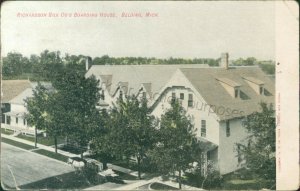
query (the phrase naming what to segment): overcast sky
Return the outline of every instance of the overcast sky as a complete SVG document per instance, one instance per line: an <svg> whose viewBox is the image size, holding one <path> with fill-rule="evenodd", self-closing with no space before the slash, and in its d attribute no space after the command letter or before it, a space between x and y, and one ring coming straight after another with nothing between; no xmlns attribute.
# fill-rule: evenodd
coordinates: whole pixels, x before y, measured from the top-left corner
<svg viewBox="0 0 300 191"><path fill-rule="evenodd" d="M274 59L275 45L275 19L274 2L269 1L261 2L236 2L232 1L216 2L201 2L197 1L187 2L77 2L38 2L5 2L2 7L1 28L2 55L6 55L8 52L15 51L27 56L31 54L39 54L46 49L53 51L59 50L64 53L89 55L93 57L106 55L118 57L129 56L156 57L162 58L175 57L193 58L197 57L208 58L218 58L222 52L229 52L231 58L248 57L252 56L263 60ZM47 16L43 18L33 17L17 17L18 13L48 13L50 12L56 13L60 16L62 12L71 13L73 17L75 12L82 13L115 13L117 18L80 18L76 17L64 18L60 17L52 18ZM124 13L143 13L150 12L157 13L159 17L147 18L124 18L120 16Z"/></svg>

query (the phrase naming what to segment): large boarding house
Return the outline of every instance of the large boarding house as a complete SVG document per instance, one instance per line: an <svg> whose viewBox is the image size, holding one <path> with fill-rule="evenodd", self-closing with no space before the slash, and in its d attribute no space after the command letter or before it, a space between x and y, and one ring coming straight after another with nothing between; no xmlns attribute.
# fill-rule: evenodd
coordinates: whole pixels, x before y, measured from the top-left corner
<svg viewBox="0 0 300 191"><path fill-rule="evenodd" d="M114 106L119 96L132 95L147 97L154 116L158 118L169 108L171 107L170 102L175 99L179 100L191 118L199 141L206 145L204 158L207 162L212 161L217 167L221 174L229 173L243 167L243 159L238 156L239 149L236 143L245 143L248 133L243 125L244 117L252 113L260 110L260 102L274 103L275 99L274 95L275 87L274 81L268 76L257 66L247 66L233 67L228 65L228 54L224 53L221 58L220 67L209 67L205 65L141 65L119 66L93 66L86 72L86 77L93 75L100 80L101 92L104 95L99 103L99 108L108 108Z"/></svg>

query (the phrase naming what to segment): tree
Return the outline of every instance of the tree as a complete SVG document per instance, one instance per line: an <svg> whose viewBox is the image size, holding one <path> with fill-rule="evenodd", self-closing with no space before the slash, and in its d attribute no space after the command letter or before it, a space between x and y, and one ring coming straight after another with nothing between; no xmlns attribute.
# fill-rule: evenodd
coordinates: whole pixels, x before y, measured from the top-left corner
<svg viewBox="0 0 300 191"><path fill-rule="evenodd" d="M190 163L194 162L195 160L194 156L200 156L194 152L200 152L200 143L198 143L194 133L193 126L189 118L187 117L186 112L177 100L172 104L172 108L167 111L164 115L162 115L159 134L159 141L156 146L151 155L153 159L157 164L161 172L166 173L175 172L177 171L179 175L178 176L179 187L181 190L181 173L186 170L190 168Z"/></svg>
<svg viewBox="0 0 300 191"><path fill-rule="evenodd" d="M244 125L249 133L248 142L247 144L237 144L239 156L244 157L247 166L253 174L259 177L269 180L275 180L276 176L276 171L275 148L276 148L275 141L275 112L272 105L269 105L265 103L260 103L261 108L261 112L256 112L246 117Z"/></svg>
<svg viewBox="0 0 300 191"><path fill-rule="evenodd" d="M53 85L56 90L56 96L53 102L51 111L55 116L55 125L59 126L63 125L63 133L73 140L77 144L79 148L81 153L81 157L83 157L83 153L85 148L90 140L91 132L93 129L97 128L98 124L98 120L99 114L96 108L98 102L100 97L99 91L100 91L99 85L99 81L93 76L86 78L82 75L82 73L71 70L65 70L56 76L55 80L52 81Z"/></svg>
<svg viewBox="0 0 300 191"><path fill-rule="evenodd" d="M47 126L47 120L45 115L46 113L48 97L48 93L45 87L38 83L38 84L35 90L33 90L33 96L32 98L28 98L25 100L27 111L28 109L28 115L27 113L26 118L28 122L28 124L35 127L35 147L37 147L37 130L40 129L45 129Z"/></svg>
<svg viewBox="0 0 300 191"><path fill-rule="evenodd" d="M144 99L139 100L136 96L128 96L124 101L120 98L117 106L112 110L108 119L109 120L106 124L106 130L105 139L103 136L99 136L95 142L99 145L98 148L107 150L105 152L110 152L114 155L120 157L126 156L127 158L135 156L137 160L138 174L139 179L141 179L141 165L144 160L147 156L148 151L153 148L156 138L157 131L155 128L155 124L154 117L150 114L150 110L147 105L147 100L143 98Z"/></svg>
<svg viewBox="0 0 300 191"><path fill-rule="evenodd" d="M23 69L25 69L25 68L24 64L28 65L28 59L21 54L19 53L13 52L11 52L7 54L7 57L4 57L3 60L3 76L6 77L11 77L20 75L23 73Z"/></svg>
<svg viewBox="0 0 300 191"><path fill-rule="evenodd" d="M61 56L60 58L60 53L59 51L53 52L48 51L50 50L44 50L40 55L40 60L39 58L41 69L41 76L46 79L48 80L52 80L56 73L62 70L63 70L63 66Z"/></svg>

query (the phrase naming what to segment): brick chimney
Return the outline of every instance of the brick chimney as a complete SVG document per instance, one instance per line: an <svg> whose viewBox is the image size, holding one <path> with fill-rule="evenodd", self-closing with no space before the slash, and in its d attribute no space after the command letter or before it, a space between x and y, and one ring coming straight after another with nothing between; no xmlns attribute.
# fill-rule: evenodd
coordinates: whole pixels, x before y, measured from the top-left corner
<svg viewBox="0 0 300 191"><path fill-rule="evenodd" d="M92 64L91 61L92 63L92 61L90 57L86 57L86 65L85 63L86 67L86 71L88 71L90 68Z"/></svg>
<svg viewBox="0 0 300 191"><path fill-rule="evenodd" d="M229 60L228 62L229 54L227 53L222 53L221 56L220 67L227 69L229 68Z"/></svg>

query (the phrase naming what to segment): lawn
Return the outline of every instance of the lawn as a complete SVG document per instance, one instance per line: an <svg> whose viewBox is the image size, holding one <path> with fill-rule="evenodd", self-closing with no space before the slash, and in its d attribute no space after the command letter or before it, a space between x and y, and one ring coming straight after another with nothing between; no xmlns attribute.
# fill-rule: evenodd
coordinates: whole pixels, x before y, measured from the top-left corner
<svg viewBox="0 0 300 191"><path fill-rule="evenodd" d="M139 187L134 190L149 190L151 189L154 190L178 190L180 189L171 186L156 182L152 182L154 183L149 183ZM149 186L151 188L149 189Z"/></svg>
<svg viewBox="0 0 300 191"><path fill-rule="evenodd" d="M269 189L275 189L275 187L271 188L274 183L270 182L272 181L262 180L245 180L235 179L233 180L225 181L223 185L222 189L229 190L260 190L264 188Z"/></svg>
<svg viewBox="0 0 300 191"><path fill-rule="evenodd" d="M15 141L5 138L2 137L1 140L3 142L17 147L27 150L33 149L36 147L29 145L25 144Z"/></svg>
<svg viewBox="0 0 300 191"><path fill-rule="evenodd" d="M38 136L38 140L37 141L38 143L43 145L50 146L54 145L54 138L52 137L48 137ZM24 134L20 134L16 137L33 142L35 142L35 137L31 136L23 135ZM64 138L60 137L58 137L57 142L59 144L63 143L64 142Z"/></svg>
<svg viewBox="0 0 300 191"><path fill-rule="evenodd" d="M14 131L7 129L1 128L1 133L8 135L10 135L14 134Z"/></svg>
<svg viewBox="0 0 300 191"><path fill-rule="evenodd" d="M150 187L151 189L156 190L177 190L179 189L168 185L167 185L156 182L155 182L151 184Z"/></svg>
<svg viewBox="0 0 300 191"><path fill-rule="evenodd" d="M30 184L22 185L21 184L20 189L33 190L82 190L86 188L100 184L100 183L95 184L89 181L86 176L85 177L82 173L72 172L68 172L70 173L65 173L60 175L48 177L49 178L42 179L38 181L29 183Z"/></svg>
<svg viewBox="0 0 300 191"><path fill-rule="evenodd" d="M117 171L114 170L115 173L119 175L119 177L123 180L138 180L138 178L139 177L133 176L132 175Z"/></svg>
<svg viewBox="0 0 300 191"><path fill-rule="evenodd" d="M67 162L68 158L67 156L57 153L56 153L42 149L37 149L39 150L34 150L33 152L49 157L54 159L59 160L63 162Z"/></svg>

